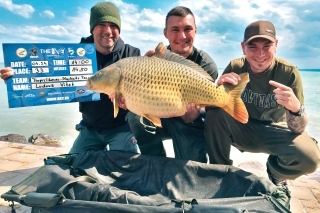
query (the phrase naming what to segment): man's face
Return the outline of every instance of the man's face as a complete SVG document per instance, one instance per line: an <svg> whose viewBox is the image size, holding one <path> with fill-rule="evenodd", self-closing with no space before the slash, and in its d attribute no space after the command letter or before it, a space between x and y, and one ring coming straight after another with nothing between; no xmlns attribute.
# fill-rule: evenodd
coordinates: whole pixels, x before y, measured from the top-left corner
<svg viewBox="0 0 320 213"><path fill-rule="evenodd" d="M258 38L251 41L246 45L242 42L241 44L243 52L246 56L246 58L250 64L251 70L255 73L261 73L267 70L273 62L275 55L278 41L274 42L264 38Z"/></svg>
<svg viewBox="0 0 320 213"><path fill-rule="evenodd" d="M115 42L118 40L119 36L120 35L119 30L116 24L109 22L104 22L97 24L94 28L92 32L97 51L103 54L107 54L111 52L113 50Z"/></svg>
<svg viewBox="0 0 320 213"><path fill-rule="evenodd" d="M171 51L176 53L182 56L187 57L190 55L193 49L193 44L196 33L196 29L195 22L193 16L190 14L185 17L174 16L170 16L167 21L167 25L165 29L164 30L164 35L168 40L171 47Z"/></svg>

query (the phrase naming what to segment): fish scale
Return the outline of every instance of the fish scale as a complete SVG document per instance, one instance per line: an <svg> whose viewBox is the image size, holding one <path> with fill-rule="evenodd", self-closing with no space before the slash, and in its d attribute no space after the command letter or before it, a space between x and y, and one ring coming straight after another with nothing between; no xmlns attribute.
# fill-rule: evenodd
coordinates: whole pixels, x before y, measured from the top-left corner
<svg viewBox="0 0 320 213"><path fill-rule="evenodd" d="M240 74L241 80L237 86L227 85L223 85L217 86L208 73L195 63L169 51L160 43L157 47L154 55L150 57L146 56L124 58L109 66L99 71L94 75L88 79L87 86L90 90L102 92L115 97L114 102L114 111L116 117L118 110L118 98L121 94L125 99L125 103L127 108L134 113L147 118L157 126L161 126L160 118L176 117L184 115L188 104L193 103L202 107L209 106L221 107L234 118L243 123L247 122L248 118L248 114L244 104L240 97L249 79L248 73Z"/></svg>
<svg viewBox="0 0 320 213"><path fill-rule="evenodd" d="M144 106L143 114L153 114L156 116L161 116L162 118L175 116L184 114L186 110L186 105L192 102L196 104L201 103L208 104L212 103L213 95L207 90L212 86L212 82L203 78L189 68L176 63L161 63L161 61L151 57L138 58L131 57L119 62L121 70L129 70L122 74L123 79L120 83L120 89L125 98L127 107L134 111L139 112ZM135 64L136 67L130 68L130 64ZM174 70L174 72L167 72L167 70ZM149 67L157 67L157 69L152 69ZM142 76L137 78L134 80L135 76ZM190 84L190 80L194 82L194 84ZM199 88L199 84L202 85L200 91ZM148 63L148 67L144 65Z"/></svg>

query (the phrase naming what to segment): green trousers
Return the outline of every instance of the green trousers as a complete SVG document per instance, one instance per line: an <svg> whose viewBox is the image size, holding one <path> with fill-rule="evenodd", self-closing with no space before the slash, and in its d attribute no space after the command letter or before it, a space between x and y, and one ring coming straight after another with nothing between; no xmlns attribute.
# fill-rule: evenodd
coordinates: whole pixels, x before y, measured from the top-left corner
<svg viewBox="0 0 320 213"><path fill-rule="evenodd" d="M244 124L237 121L220 108L211 108L207 110L205 121L205 127L206 143L210 164L221 164L232 165L232 161L230 158L230 150L232 145L242 151L256 153L265 153L269 155L267 164L272 174L277 178L294 179L302 175L314 172L320 165L320 151L316 140L312 138L305 132L298 134L292 133L287 127L286 123L267 123L249 119L248 123Z"/></svg>

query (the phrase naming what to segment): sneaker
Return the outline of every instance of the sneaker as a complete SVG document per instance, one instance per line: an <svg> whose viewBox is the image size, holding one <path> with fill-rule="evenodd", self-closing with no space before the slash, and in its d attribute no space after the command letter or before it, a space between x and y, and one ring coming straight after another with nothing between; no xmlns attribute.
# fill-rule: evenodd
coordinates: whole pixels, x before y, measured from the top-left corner
<svg viewBox="0 0 320 213"><path fill-rule="evenodd" d="M289 199L291 197L291 193L288 187L287 180L285 179L280 179L275 177L270 171L267 165L267 171L269 180L273 183L281 190L285 192Z"/></svg>

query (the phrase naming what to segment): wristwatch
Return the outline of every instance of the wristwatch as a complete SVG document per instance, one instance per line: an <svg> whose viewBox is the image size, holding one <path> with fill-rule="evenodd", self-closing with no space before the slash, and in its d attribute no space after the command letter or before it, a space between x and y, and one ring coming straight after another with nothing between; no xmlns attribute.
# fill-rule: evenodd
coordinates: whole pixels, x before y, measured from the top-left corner
<svg viewBox="0 0 320 213"><path fill-rule="evenodd" d="M300 117L304 111L305 109L304 105L302 103L298 112L293 112L290 110L289 109L289 113L295 116L299 116Z"/></svg>

